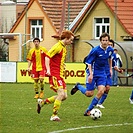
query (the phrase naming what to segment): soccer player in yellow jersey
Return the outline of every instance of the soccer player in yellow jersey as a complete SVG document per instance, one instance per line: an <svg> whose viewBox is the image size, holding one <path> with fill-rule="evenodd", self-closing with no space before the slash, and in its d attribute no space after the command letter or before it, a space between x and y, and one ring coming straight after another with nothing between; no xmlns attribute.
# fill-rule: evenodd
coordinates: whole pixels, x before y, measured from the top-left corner
<svg viewBox="0 0 133 133"><path fill-rule="evenodd" d="M66 85L63 78L64 65L66 54L66 46L71 44L72 43L74 38L74 34L70 31L68 30L66 30L61 33L60 40L47 52L47 56L45 58L46 70L46 74L49 75L49 81L51 90L52 88L56 93L57 91L57 95L53 96L49 98L43 99L45 100L39 99L38 100L37 112L40 113L41 107L43 107L44 104L49 104L54 103L53 110L53 114L50 119L52 121L60 121L60 119L57 115L59 109L61 105L61 102L67 98L67 92Z"/></svg>
<svg viewBox="0 0 133 133"><path fill-rule="evenodd" d="M46 70L45 63L45 58L47 50L44 47L40 46L40 39L38 38L34 38L33 42L35 46L35 47L30 50L27 56L28 66L28 71L30 71L30 67L32 64L32 70L31 75L34 80L34 84L35 96L34 98L36 99L39 98L43 98L44 94L44 79ZM39 95L39 80L40 82L40 86L41 90Z"/></svg>

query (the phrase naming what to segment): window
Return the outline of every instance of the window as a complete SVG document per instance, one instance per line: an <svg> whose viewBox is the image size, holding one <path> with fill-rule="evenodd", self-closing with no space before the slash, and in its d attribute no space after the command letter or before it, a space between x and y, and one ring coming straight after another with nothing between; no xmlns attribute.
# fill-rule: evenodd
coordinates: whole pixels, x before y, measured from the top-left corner
<svg viewBox="0 0 133 133"><path fill-rule="evenodd" d="M42 20L31 20L31 33L33 37L33 38L38 37L41 41L43 38L43 27Z"/></svg>
<svg viewBox="0 0 133 133"><path fill-rule="evenodd" d="M110 21L109 18L96 18L94 19L95 23L95 27L94 25L95 30L95 34L93 35L95 35L95 39L99 39L100 35L104 32L110 33L109 32Z"/></svg>

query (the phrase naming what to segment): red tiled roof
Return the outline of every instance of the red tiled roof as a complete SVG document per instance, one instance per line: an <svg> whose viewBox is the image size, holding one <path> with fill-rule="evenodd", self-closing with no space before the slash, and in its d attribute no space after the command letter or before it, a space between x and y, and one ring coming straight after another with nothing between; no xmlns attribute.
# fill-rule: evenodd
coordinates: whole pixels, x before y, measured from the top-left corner
<svg viewBox="0 0 133 133"><path fill-rule="evenodd" d="M115 9L116 11L117 17L118 19L121 23L129 35L130 34L133 38L133 0L116 0L117 3L116 4L114 0L104 0L107 5L111 10L114 14L115 16ZM117 9L116 7L117 5Z"/></svg>
<svg viewBox="0 0 133 133"><path fill-rule="evenodd" d="M65 21L61 28L64 29L62 28L67 28L68 26L68 22L70 25L82 9L86 4L89 1L87 0L38 0L40 4L44 10L46 14L47 14L53 25L56 29L57 32L59 32L61 24L62 16L62 12L63 2L65 6L65 8L64 12L65 16L63 16ZM18 24L18 22L16 22L21 20L22 16L20 16L16 19L18 20L15 22L14 26ZM35 0L30 0L28 4L29 6L27 7L30 7L31 3ZM23 16L25 12L25 8L22 13ZM13 29L11 29L10 32L13 32Z"/></svg>
<svg viewBox="0 0 133 133"><path fill-rule="evenodd" d="M48 16L51 21L52 24L55 28L57 32L57 33L63 29L64 28L68 28L68 24L70 25L74 20L76 18L76 22L74 22L74 24L71 30L73 30L74 32L75 29L82 20L85 15L88 11L88 10L92 10L89 8L94 5L99 1L97 0L59 0L39 0L40 5L41 5L45 12ZM117 4L117 18L125 29L127 33L131 35L133 38L133 0L116 0ZM113 0L103 0L107 6L111 9L112 13L116 12L115 11L115 1ZM25 10L25 8L22 13L22 16L19 17L14 25L14 26L18 24L24 14ZM35 0L30 0L28 4L28 9L32 3ZM75 17L77 17L81 11L86 5L88 6L86 7L78 18ZM66 15L64 16L62 16L62 12ZM64 7L64 10L62 11L62 7ZM88 3L90 4L87 5L87 2ZM65 20L65 22L63 21L61 20ZM13 31L12 29L11 31Z"/></svg>
<svg viewBox="0 0 133 133"><path fill-rule="evenodd" d="M129 35L133 37L133 0L116 0L116 2L115 4L115 0L103 0L107 6L108 6L111 11L112 11L113 15L115 15L116 5L117 7L117 11L116 15L117 19L121 23L125 30ZM82 15L79 19L75 24L72 29L72 30L76 30L75 29L80 23L83 18L87 12L88 12L92 9L89 7L93 7L98 1L99 0L95 1L97 0L92 0L86 9L86 11L85 9Z"/></svg>
<svg viewBox="0 0 133 133"><path fill-rule="evenodd" d="M64 27L61 28L65 28L69 26L67 25L70 24L76 17L88 1L89 0L39 0L39 1L41 4L44 10L47 14L53 23L54 26L56 27L57 31L60 29L62 10L63 5L63 1L64 1L65 7L65 12L64 10L65 16L64 15L65 22Z"/></svg>

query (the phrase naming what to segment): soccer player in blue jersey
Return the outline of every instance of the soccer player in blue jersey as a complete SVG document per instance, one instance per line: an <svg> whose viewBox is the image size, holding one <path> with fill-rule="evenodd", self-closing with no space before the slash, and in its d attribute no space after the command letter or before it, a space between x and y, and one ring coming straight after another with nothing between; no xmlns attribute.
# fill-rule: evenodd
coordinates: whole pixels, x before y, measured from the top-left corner
<svg viewBox="0 0 133 133"><path fill-rule="evenodd" d="M85 64L87 64L86 74L87 72L86 81L86 88L84 87L79 83L78 83L73 87L71 91L71 95L75 94L79 89L81 92L82 93L88 97L92 97L94 94L95 84L97 87L98 91L96 95L93 99L92 101L86 110L84 114L84 116L88 116L90 115L90 111L96 106L99 100L102 96L104 94L106 82L107 77L105 69L106 65L105 65L106 63L105 62L109 61L109 68L111 72L112 70L112 68L111 57L113 53L113 48L108 46L108 45L110 38L109 34L107 33L103 33L100 37L100 39L99 39L101 43L100 45L95 47L91 50L89 54L86 58L85 60Z"/></svg>
<svg viewBox="0 0 133 133"><path fill-rule="evenodd" d="M106 86L104 93L98 102L98 104L96 106L100 108L106 108L102 105L103 103L107 97L110 89L110 86L112 86L112 73L114 72L110 71L111 69L110 67L109 69L109 64L107 60L105 69L107 77ZM117 66L117 62L116 53L113 53L112 56L112 69L113 69L118 72L122 73L122 72ZM114 48L114 42L111 38L108 44L110 46L113 48Z"/></svg>

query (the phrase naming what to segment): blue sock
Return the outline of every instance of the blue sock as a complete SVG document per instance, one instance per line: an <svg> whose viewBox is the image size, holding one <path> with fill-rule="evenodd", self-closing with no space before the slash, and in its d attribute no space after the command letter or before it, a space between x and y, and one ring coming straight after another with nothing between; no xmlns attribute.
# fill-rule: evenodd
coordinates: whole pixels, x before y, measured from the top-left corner
<svg viewBox="0 0 133 133"><path fill-rule="evenodd" d="M133 99L133 89L130 97L130 99Z"/></svg>
<svg viewBox="0 0 133 133"><path fill-rule="evenodd" d="M99 100L97 97L94 97L91 103L87 109L87 111L89 111L93 109L94 107L95 106L96 106Z"/></svg>
<svg viewBox="0 0 133 133"><path fill-rule="evenodd" d="M106 99L108 94L106 93L104 93L100 99L98 103L98 104L102 104L105 100Z"/></svg>
<svg viewBox="0 0 133 133"><path fill-rule="evenodd" d="M77 86L80 91L81 91L84 95L87 89L86 88L79 84Z"/></svg>

